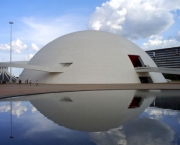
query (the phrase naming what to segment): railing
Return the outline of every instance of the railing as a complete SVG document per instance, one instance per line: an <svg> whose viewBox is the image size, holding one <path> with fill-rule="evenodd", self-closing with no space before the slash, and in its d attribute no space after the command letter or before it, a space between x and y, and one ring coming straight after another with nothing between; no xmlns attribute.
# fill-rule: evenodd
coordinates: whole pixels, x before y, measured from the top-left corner
<svg viewBox="0 0 180 145"><path fill-rule="evenodd" d="M156 72L170 74L180 74L180 69L178 68L171 68L157 67L135 67L136 72L140 73L143 72Z"/></svg>

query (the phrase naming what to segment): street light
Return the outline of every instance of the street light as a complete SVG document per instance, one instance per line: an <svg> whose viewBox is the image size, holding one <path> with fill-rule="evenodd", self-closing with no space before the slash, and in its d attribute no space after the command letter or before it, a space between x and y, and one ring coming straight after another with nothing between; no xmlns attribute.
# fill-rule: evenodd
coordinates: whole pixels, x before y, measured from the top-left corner
<svg viewBox="0 0 180 145"><path fill-rule="evenodd" d="M10 100L10 108L11 108L11 110L10 110L10 119L11 119L11 121L10 121L10 137L9 138L12 139L14 138L12 134L12 101ZM10 98L11 99L11 98Z"/></svg>
<svg viewBox="0 0 180 145"><path fill-rule="evenodd" d="M13 22L9 22L10 26L10 64L12 61L12 26ZM10 66L10 82L12 82L12 68Z"/></svg>

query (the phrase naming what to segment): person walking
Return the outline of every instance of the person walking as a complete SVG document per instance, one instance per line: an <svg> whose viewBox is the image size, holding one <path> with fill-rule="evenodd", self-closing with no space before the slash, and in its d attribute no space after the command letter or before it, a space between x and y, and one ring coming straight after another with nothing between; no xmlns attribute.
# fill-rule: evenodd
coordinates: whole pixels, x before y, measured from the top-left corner
<svg viewBox="0 0 180 145"><path fill-rule="evenodd" d="M31 87L31 80L29 82Z"/></svg>
<svg viewBox="0 0 180 145"><path fill-rule="evenodd" d="M38 86L38 79L36 82L36 86Z"/></svg>

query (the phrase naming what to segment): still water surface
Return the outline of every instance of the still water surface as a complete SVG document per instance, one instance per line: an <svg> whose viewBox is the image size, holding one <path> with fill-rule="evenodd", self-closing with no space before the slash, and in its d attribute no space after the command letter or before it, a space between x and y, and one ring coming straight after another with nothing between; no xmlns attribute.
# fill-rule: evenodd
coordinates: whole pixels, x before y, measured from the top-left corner
<svg viewBox="0 0 180 145"><path fill-rule="evenodd" d="M57 145L61 144L66 145L134 145L143 145L147 144L156 145L175 145L180 144L180 91L176 90L153 91L153 90L148 91L134 90L114 90L110 91L90 91L78 92L58 93L24 96L8 99L0 99L0 145L25 145Z"/></svg>

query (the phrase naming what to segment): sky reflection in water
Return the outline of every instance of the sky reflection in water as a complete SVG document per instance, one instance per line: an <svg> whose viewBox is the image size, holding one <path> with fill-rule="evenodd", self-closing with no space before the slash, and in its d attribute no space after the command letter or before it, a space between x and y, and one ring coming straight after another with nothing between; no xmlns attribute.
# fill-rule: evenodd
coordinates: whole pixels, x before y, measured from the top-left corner
<svg viewBox="0 0 180 145"><path fill-rule="evenodd" d="M53 145L60 144L73 144L105 145L120 144L124 145L145 144L150 144L154 145L159 144L167 145L174 144L180 144L180 101L179 97L180 91L153 91L125 90L115 90L111 91L89 91L79 92L57 93L37 95L27 96L8 99L0 99L0 145L23 144L35 144L49 144ZM11 116L10 112L11 108L10 101L12 102L12 133L13 139L8 138L11 134Z"/></svg>

